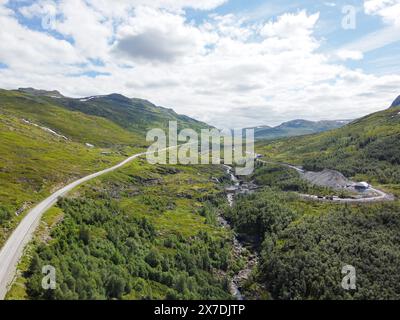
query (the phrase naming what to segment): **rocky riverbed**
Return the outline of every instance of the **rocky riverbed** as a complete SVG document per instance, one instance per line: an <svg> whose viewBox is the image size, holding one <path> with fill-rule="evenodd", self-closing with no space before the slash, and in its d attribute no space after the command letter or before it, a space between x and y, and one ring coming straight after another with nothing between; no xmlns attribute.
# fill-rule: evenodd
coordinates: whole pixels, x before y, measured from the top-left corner
<svg viewBox="0 0 400 320"><path fill-rule="evenodd" d="M232 279L230 285L230 291L233 296L239 300L244 300L245 298L241 292L241 287L243 284L249 277L252 271L257 264L259 260L257 254L250 252L238 238L236 234L233 231L233 248L234 252L233 252L235 259L240 259L244 257L246 258L246 262L245 267L235 274ZM226 189L227 193L227 199L230 206L234 206L234 200L236 195L242 193L248 193L252 192L258 187L251 183L243 183L235 176L231 167L225 166L227 173L231 178L233 184ZM218 219L221 225L228 229L232 229L228 221L224 217L220 215Z"/></svg>

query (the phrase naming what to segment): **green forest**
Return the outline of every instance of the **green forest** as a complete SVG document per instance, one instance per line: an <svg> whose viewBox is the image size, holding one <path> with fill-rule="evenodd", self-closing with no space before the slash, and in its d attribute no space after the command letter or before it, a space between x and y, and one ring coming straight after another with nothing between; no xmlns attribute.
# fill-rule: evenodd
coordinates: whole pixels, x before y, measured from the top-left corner
<svg viewBox="0 0 400 320"><path fill-rule="evenodd" d="M231 232L218 225L215 207L223 202L223 187L212 181L211 177L219 177L223 180L224 172L221 168L209 166L153 166L141 159L120 170L80 187L68 197L59 200L56 208L45 215L42 226L30 248L32 254L19 266L23 273L9 292L8 299L214 299L232 299L229 289L230 275L238 262L232 258ZM42 267L46 265L52 265L57 271L57 290L42 290Z"/></svg>
<svg viewBox="0 0 400 320"><path fill-rule="evenodd" d="M277 164L259 164L250 178L263 188L252 194L239 196L233 207L225 210L225 216L242 239L259 253L260 262L244 286L244 294L251 298L292 299L400 299L400 292L398 267L400 263L400 216L400 204L397 199L399 179L398 144L398 119L392 115L398 113L398 107L368 116L340 129L315 135L259 143L256 149L272 162L287 162L302 165L305 170L319 171L328 168L339 170L349 177L380 183L381 188L392 191L396 196L395 201L367 204L343 204L303 200L297 193L346 195L339 191L314 186L301 179L296 170ZM340 284L344 276L341 271L345 265L352 265L356 271L356 290L344 290Z"/></svg>
<svg viewBox="0 0 400 320"><path fill-rule="evenodd" d="M211 271L215 269L227 270L229 255L229 247L224 245L224 239L215 239L206 232L200 232L189 239L172 234L159 240L154 224L143 218L137 218L128 214L119 208L117 203L109 199L94 200L64 199L59 202L59 206L65 214L63 223L55 229L52 236L58 240L50 245L40 245L32 260L28 271L27 294L34 299L119 299L124 298L147 299L226 299L230 297L227 291L227 281L216 277ZM52 265L58 270L57 277L57 290L43 290L41 283L43 276L40 267L44 265Z"/></svg>
<svg viewBox="0 0 400 320"><path fill-rule="evenodd" d="M398 270L400 263L400 216L399 218L400 206L399 202L368 205L356 205L320 204L305 201L292 194L286 194L266 188L261 192L239 197L233 208L226 210L225 214L241 237L250 244L259 248L261 262L244 288L249 297L257 298L261 295L276 299L400 299L400 276ZM357 279L357 290L346 291L340 286L344 275L340 272L345 265L355 266Z"/></svg>

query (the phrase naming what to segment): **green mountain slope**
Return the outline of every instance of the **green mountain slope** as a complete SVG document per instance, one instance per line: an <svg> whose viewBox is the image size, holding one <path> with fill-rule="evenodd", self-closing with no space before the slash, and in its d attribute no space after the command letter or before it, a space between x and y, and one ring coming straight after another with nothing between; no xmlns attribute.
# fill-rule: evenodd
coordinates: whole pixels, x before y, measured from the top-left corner
<svg viewBox="0 0 400 320"><path fill-rule="evenodd" d="M28 89L9 91L0 89L0 246L29 208L63 185L80 177L111 166L132 154L144 149L147 144L145 140L146 128L166 127L169 120L178 120L181 126L199 129L207 126L188 117L176 115L173 111L116 95L105 96L85 102L64 97L56 91L48 91Z"/></svg>
<svg viewBox="0 0 400 320"><path fill-rule="evenodd" d="M124 158L119 152L110 149L96 148L88 148L82 143L64 139L33 125L25 123L18 117L0 114L0 212L0 245L15 226L28 208L43 199L53 190L62 186L67 182L109 166ZM114 152L106 156L102 152Z"/></svg>
<svg viewBox="0 0 400 320"><path fill-rule="evenodd" d="M206 124L198 121L184 115L180 115L176 113L171 109L156 106L149 101L135 98L131 99L119 94L114 94L88 97L79 99L68 98L60 95L57 91L46 91L30 89L19 89L19 91L33 96L39 96L44 100L72 111L78 111L88 115L98 116L109 120L130 131L145 135L144 131L156 128L160 128L164 129L168 128L169 121L177 121L180 128L191 128L197 130L210 127Z"/></svg>
<svg viewBox="0 0 400 320"><path fill-rule="evenodd" d="M359 178L371 179L383 183L400 183L400 107L394 107L361 118L341 128L318 134L308 136L289 138L271 142L262 141L258 143L256 149L268 158L302 165L309 170L322 170L326 168L339 170L348 177L359 175Z"/></svg>
<svg viewBox="0 0 400 320"><path fill-rule="evenodd" d="M55 99L47 98L43 96L34 95L13 91L0 90L0 112L7 116L12 116L22 120L27 120L32 123L51 129L72 141L102 146L129 145L140 143L145 143L143 135L125 130L118 125L109 120L104 118L87 115L81 112L73 112L56 103Z"/></svg>
<svg viewBox="0 0 400 320"><path fill-rule="evenodd" d="M338 128L343 126L349 123L349 120L335 120L311 121L298 119L283 123L279 126L273 127L264 126L255 128L255 137L257 140L264 139L274 139L283 137L287 137L304 135L322 132Z"/></svg>

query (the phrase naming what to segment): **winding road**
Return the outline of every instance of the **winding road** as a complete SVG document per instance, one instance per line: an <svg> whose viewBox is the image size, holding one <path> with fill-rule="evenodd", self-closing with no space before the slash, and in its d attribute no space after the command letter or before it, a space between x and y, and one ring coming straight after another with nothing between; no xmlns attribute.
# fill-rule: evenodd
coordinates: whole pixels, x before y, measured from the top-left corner
<svg viewBox="0 0 400 320"><path fill-rule="evenodd" d="M306 194L299 194L302 198L307 199L321 201L333 202L342 203L369 203L374 202L389 201L393 201L394 197L393 196L375 188L368 189L378 194L377 196L361 198L344 198L334 197L329 199L327 198L319 198L318 196Z"/></svg>
<svg viewBox="0 0 400 320"><path fill-rule="evenodd" d="M25 247L31 239L37 227L44 212L45 212L55 204L60 197L64 196L70 191L83 183L120 168L126 164L139 157L147 154L147 152L142 152L134 155L114 166L79 179L69 184L51 195L29 211L8 239L0 251L0 300L3 300L13 279L16 272L17 265L23 253ZM164 151L175 147L170 147L159 151Z"/></svg>

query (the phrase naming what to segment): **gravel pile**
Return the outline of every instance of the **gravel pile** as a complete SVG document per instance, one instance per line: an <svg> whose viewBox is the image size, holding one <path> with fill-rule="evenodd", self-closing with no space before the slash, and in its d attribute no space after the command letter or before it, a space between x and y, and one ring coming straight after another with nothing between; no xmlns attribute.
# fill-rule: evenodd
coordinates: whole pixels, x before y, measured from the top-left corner
<svg viewBox="0 0 400 320"><path fill-rule="evenodd" d="M343 174L334 170L326 169L320 172L316 172L308 171L303 174L304 179L316 185L320 186L324 186L336 189L340 189L345 188L352 185L352 181L348 180Z"/></svg>

